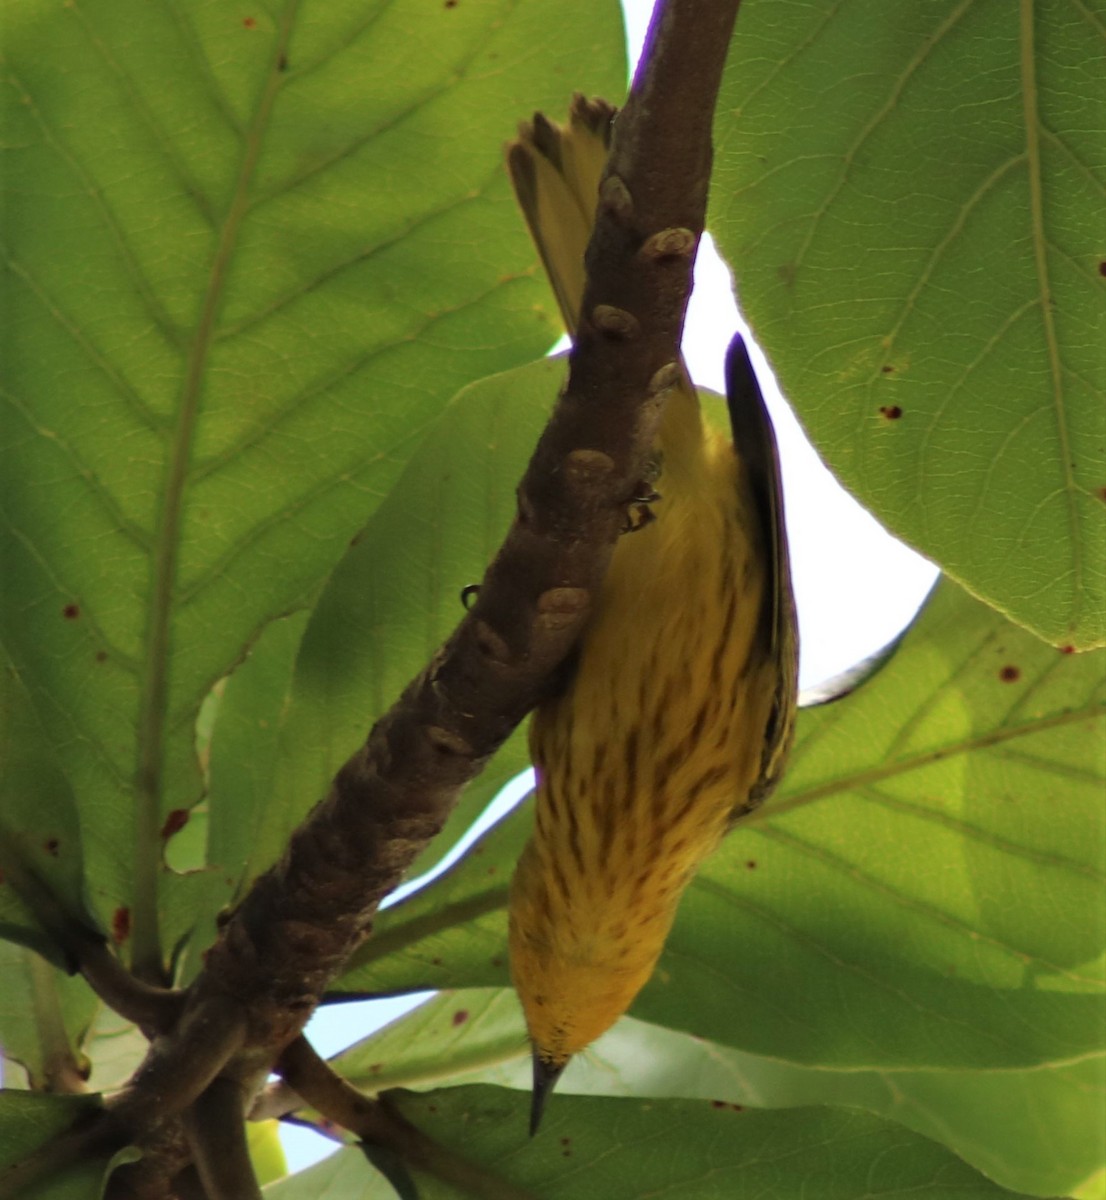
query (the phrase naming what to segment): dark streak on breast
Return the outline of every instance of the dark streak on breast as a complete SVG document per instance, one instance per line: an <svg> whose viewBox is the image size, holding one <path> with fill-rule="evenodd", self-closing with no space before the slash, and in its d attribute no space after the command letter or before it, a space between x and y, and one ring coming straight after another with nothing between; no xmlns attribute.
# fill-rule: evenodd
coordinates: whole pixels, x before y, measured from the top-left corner
<svg viewBox="0 0 1106 1200"><path fill-rule="evenodd" d="M629 731L626 740L624 750L624 756L627 774L626 779L626 794L632 797L637 789L638 731L636 727Z"/></svg>
<svg viewBox="0 0 1106 1200"><path fill-rule="evenodd" d="M580 834L578 818L575 806L569 805L567 811L569 842L570 848L578 869L583 874L585 867L580 840Z"/></svg>
<svg viewBox="0 0 1106 1200"><path fill-rule="evenodd" d="M600 835L600 867L608 861L612 852L619 818L619 797L616 792L616 785L613 777L607 776L604 780L602 802L601 807L596 814ZM621 799L626 802L625 794Z"/></svg>
<svg viewBox="0 0 1106 1200"><path fill-rule="evenodd" d="M551 857L549 863L557 888L566 904L570 902L571 898L570 890L567 881L557 857Z"/></svg>

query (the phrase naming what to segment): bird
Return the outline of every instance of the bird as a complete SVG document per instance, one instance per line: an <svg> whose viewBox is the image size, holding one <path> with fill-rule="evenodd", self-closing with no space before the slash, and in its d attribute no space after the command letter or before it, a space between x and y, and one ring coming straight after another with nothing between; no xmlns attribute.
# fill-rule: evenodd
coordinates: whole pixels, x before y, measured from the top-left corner
<svg viewBox="0 0 1106 1200"><path fill-rule="evenodd" d="M796 707L798 644L777 448L770 418L743 340L736 336L727 355L727 395L732 437L706 424L684 363L662 413L649 460L650 492L636 508L650 518L627 521L564 680L533 712L528 740L536 774L534 831L513 872L508 904L510 971L525 1017L534 1062L529 1132L536 1134L546 1102L567 1063L615 1023L652 975L688 883L735 822L766 799L781 778L792 739ZM584 253L591 233L616 110L605 101L576 96L563 126L537 112L506 150L510 178L570 335L576 331L585 283Z"/></svg>

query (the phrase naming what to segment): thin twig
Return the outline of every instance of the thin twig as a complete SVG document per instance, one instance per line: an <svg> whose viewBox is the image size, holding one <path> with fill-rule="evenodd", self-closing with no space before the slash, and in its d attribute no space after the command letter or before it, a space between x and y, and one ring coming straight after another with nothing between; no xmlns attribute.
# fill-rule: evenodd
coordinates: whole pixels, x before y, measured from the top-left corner
<svg viewBox="0 0 1106 1200"><path fill-rule="evenodd" d="M183 993L152 986L140 981L123 966L111 951L103 934L88 925L80 915L75 914L44 878L16 854L10 852L4 856L3 866L5 882L22 901L60 951L70 970L79 970L97 995L110 1007L145 1030L158 1031L170 1028L183 1010Z"/></svg>
<svg viewBox="0 0 1106 1200"><path fill-rule="evenodd" d="M588 259L589 279L581 325L570 359L569 382L519 488L519 513L480 590L476 603L456 631L338 774L329 793L296 832L280 862L259 879L225 926L196 985L196 997L218 992L234 995L250 1012L255 1071L269 1062L300 1030L325 988L369 930L378 902L396 885L407 865L444 823L460 791L532 707L581 631L640 477L667 389L677 383L679 344L695 249L704 221L711 158L710 125L737 0L672 0L661 8L630 100L615 126L611 163Z"/></svg>
<svg viewBox="0 0 1106 1200"><path fill-rule="evenodd" d="M29 1188L79 1163L84 1163L102 1156L105 1164L113 1153L128 1144L132 1133L123 1123L114 1119L111 1114L102 1111L92 1116L83 1116L74 1127L61 1133L32 1151L25 1157L0 1171L0 1200L13 1200L30 1195Z"/></svg>
<svg viewBox="0 0 1106 1200"><path fill-rule="evenodd" d="M218 1077L211 1083L186 1112L184 1123L194 1162L208 1200L261 1200L261 1192L249 1156L244 1119L244 1097L241 1087L234 1081Z"/></svg>
<svg viewBox="0 0 1106 1200"><path fill-rule="evenodd" d="M278 1069L292 1088L331 1122L352 1132L362 1141L391 1151L402 1163L485 1200L537 1200L532 1193L516 1187L493 1173L448 1150L412 1125L384 1100L366 1097L334 1071L301 1036L286 1049L279 1062Z"/></svg>
<svg viewBox="0 0 1106 1200"><path fill-rule="evenodd" d="M166 1032L172 1028L183 1011L185 999L184 991L161 988L143 982L126 969L104 940L89 936L74 950L80 971L94 992L105 1004L149 1034Z"/></svg>

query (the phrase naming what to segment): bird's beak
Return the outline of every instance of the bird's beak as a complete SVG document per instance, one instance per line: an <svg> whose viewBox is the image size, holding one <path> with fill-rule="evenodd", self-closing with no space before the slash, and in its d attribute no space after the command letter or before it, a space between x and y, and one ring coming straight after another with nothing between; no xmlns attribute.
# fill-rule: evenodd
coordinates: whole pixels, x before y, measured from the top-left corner
<svg viewBox="0 0 1106 1200"><path fill-rule="evenodd" d="M530 1137L534 1136L538 1130L547 1098L551 1094L567 1063L567 1058L558 1064L541 1057L535 1050L532 1057L533 1065L533 1083L530 1125Z"/></svg>

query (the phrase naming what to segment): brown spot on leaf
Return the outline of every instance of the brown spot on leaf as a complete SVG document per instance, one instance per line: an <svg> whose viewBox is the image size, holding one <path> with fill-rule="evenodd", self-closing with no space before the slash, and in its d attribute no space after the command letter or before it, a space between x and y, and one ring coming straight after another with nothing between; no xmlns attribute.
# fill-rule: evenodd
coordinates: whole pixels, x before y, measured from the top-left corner
<svg viewBox="0 0 1106 1200"><path fill-rule="evenodd" d="M892 364L883 364L881 367L881 373L885 374L889 374L894 372L895 368Z"/></svg>
<svg viewBox="0 0 1106 1200"><path fill-rule="evenodd" d="M751 870L756 868L758 864L757 864L756 860L747 860L745 864L747 868Z"/></svg>
<svg viewBox="0 0 1106 1200"><path fill-rule="evenodd" d="M103 650L96 651L95 660L96 662L101 663L106 662L109 656L107 652Z"/></svg>
<svg viewBox="0 0 1106 1200"><path fill-rule="evenodd" d="M68 603L62 610L64 618L68 620L74 620L80 617L80 609L78 604L74 603Z"/></svg>
<svg viewBox="0 0 1106 1200"><path fill-rule="evenodd" d="M1067 655L1073 654L1077 651L1074 645L1068 644L1059 648L1061 653Z"/></svg>
<svg viewBox="0 0 1106 1200"><path fill-rule="evenodd" d="M43 847L47 853L54 857L58 856L60 845L59 839L55 837L51 837L44 842Z"/></svg>
<svg viewBox="0 0 1106 1200"><path fill-rule="evenodd" d="M131 928L131 916L130 909L124 905L115 910L112 917L111 928L114 941L118 944L125 942L129 936Z"/></svg>
<svg viewBox="0 0 1106 1200"><path fill-rule="evenodd" d="M1104 260L1099 262L1098 269L1100 276L1106 277L1106 260Z"/></svg>
<svg viewBox="0 0 1106 1200"><path fill-rule="evenodd" d="M190 815L187 809L173 809L167 816L159 834L163 840L167 840L182 829L188 822Z"/></svg>
<svg viewBox="0 0 1106 1200"><path fill-rule="evenodd" d="M465 1023L469 1018L469 1014L467 1010L459 1009L452 1015L452 1024L456 1027Z"/></svg>
<svg viewBox="0 0 1106 1200"><path fill-rule="evenodd" d="M257 25L257 19L251 16L247 16L242 20L243 27L247 29L254 29Z"/></svg>
<svg viewBox="0 0 1106 1200"><path fill-rule="evenodd" d="M1017 666L1011 664L1003 667L999 673L1000 679L1004 682L1015 682L1020 678L1021 672Z"/></svg>
<svg viewBox="0 0 1106 1200"><path fill-rule="evenodd" d="M887 406L880 406L879 412L886 420L891 421L897 420L901 418L903 414L902 408L897 405L891 405Z"/></svg>

